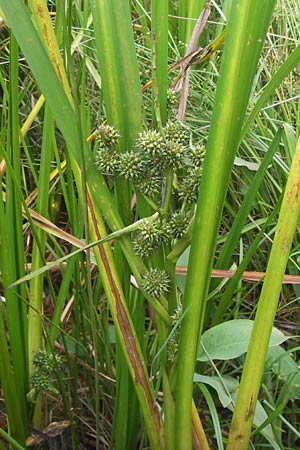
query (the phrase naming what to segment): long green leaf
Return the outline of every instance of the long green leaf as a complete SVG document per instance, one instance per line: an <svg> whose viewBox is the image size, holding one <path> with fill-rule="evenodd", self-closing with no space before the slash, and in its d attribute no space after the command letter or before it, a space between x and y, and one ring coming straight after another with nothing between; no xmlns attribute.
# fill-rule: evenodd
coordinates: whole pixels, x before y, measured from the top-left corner
<svg viewBox="0 0 300 450"><path fill-rule="evenodd" d="M152 10L151 27L151 31L153 43L153 58L154 56L152 77L153 81L153 89L154 109L156 109L156 102L158 102L157 109L159 109L159 119L162 125L164 125L167 119L167 104L168 64L168 0L152 0L151 4Z"/></svg>
<svg viewBox="0 0 300 450"><path fill-rule="evenodd" d="M6 300L5 317L10 352L8 353L3 321L4 315L0 318L1 322L1 346L3 354L3 367L1 361L1 368L0 375L12 436L23 445L28 431L28 415L26 397L28 386L27 361L27 317L26 304L22 300L26 298L26 289L18 287L13 290L7 289L12 280L24 274L24 255L22 221L21 211L18 194L18 187L21 173L19 135L19 93L18 82L19 72L18 68L19 48L13 35L11 34L10 42L9 91L9 105L7 125L5 131L6 153L4 157L10 161L10 168L5 176L6 198L7 203L3 204L2 195L4 180L1 185L0 230L0 261L1 283L4 289L4 295ZM1 154L5 150L1 145Z"/></svg>
<svg viewBox="0 0 300 450"><path fill-rule="evenodd" d="M190 308L186 318L183 322L180 341L176 394L176 432L178 449L191 450L191 436L190 429L191 417L192 383L196 349L204 318L207 294L221 215L232 166L239 142L240 135L259 55L263 44L275 1L270 1L264 5L258 0L238 0L233 4L227 27L227 34L210 129L195 220L184 299L184 308Z"/></svg>
<svg viewBox="0 0 300 450"><path fill-rule="evenodd" d="M96 47L98 55L102 81L102 87L107 120L117 128L121 136L119 150L123 152L131 149L135 138L143 126L141 88L137 61L134 44L129 5L128 1L113 0L110 2L98 0L94 2L93 17L96 41ZM113 434L112 438L115 442L116 450L123 450L127 447L136 446L139 410L138 412L138 403L125 361L117 341L116 375L117 381L117 389L114 413ZM130 205L130 200L131 191L129 182L121 178L115 178L114 190L117 201L117 207L125 224L130 223L131 216ZM125 263L119 245L116 245L114 253L119 272L123 274L123 287L126 295L129 291L129 272L128 267ZM142 316L138 321L143 321Z"/></svg>
<svg viewBox="0 0 300 450"><path fill-rule="evenodd" d="M203 10L203 8L209 4L210 3L203 0L190 0L187 4L187 19L186 30L185 43L189 43L194 28L195 22L199 15L199 12Z"/></svg>
<svg viewBox="0 0 300 450"><path fill-rule="evenodd" d="M15 381L15 375L12 368L7 342L6 332L4 326L4 321L3 306L1 303L0 308L0 347L1 355L0 374L0 378L5 400L8 419L11 418L10 423L10 430L13 437L20 443L25 444L25 442L27 431L26 423L24 423L24 416L22 411L20 408L20 397L18 394L18 387ZM15 301L15 297L11 300Z"/></svg>

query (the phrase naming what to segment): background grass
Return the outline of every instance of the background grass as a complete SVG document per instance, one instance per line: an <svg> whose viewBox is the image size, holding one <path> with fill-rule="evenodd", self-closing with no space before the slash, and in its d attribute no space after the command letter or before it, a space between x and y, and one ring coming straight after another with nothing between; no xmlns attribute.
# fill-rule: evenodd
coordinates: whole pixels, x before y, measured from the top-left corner
<svg viewBox="0 0 300 450"><path fill-rule="evenodd" d="M61 236L55 236L34 225L28 212L22 220L22 210L28 206L64 230L81 239L97 239L97 228L86 225L95 211L101 234L119 229L135 220L152 214L151 205L138 193L137 209L132 208L132 188L126 180L101 177L94 167L95 143L87 144L87 138L106 118L118 128L122 136L119 151L128 151L140 130L157 126L161 114L162 124L172 113L172 105L166 110L166 81L170 87L178 72L166 72L166 67L183 55L196 17L205 2L179 2L178 10L174 2L131 1L113 4L99 1L95 10L86 2L63 8L63 2L49 3L48 7L55 34L57 64L63 75L59 80L47 56L49 42L29 39L34 27L27 21L29 27L25 34L23 11L30 17L38 3L29 2L30 9L18 8L13 19L6 14L13 33L2 23L1 72L1 145L2 169L1 230L1 291L7 302L2 307L3 324L0 329L1 354L6 361L0 368L1 388L6 400L1 403L1 429L8 431L6 421L9 417L9 432L23 447L32 427L41 429L50 441L41 443L46 447L53 439L62 448L148 448L149 440L163 447L160 431L161 424L151 433L156 411L163 407L167 448L177 448L174 436L176 370L168 365L164 351L160 352L170 330L168 323L153 313L143 294L127 283L131 272L139 282L147 266L165 266L169 243L149 261L143 262L133 253L129 234L107 248L110 267L130 315L135 338L150 379L149 388L153 397L154 411L136 397L130 373L134 359L127 360L123 324L118 328L114 306L115 301L103 262L95 249L100 277L92 255L77 254L47 274L42 274L9 291L7 286L29 271L76 249ZM232 169L218 233L216 252L210 255L213 265L226 270L234 264L248 270L265 272L273 240L281 202L299 133L299 5L293 0L277 1L251 90L246 120L235 162ZM286 353L267 359L259 397L265 406L274 434L273 444L260 432L252 432L250 447L296 449L299 445L298 387L293 384L298 372L283 375L279 369ZM192 68L185 123L191 131L194 140L206 145L215 103L216 86L223 52L222 48L204 64ZM220 285L221 280L212 281L205 315L202 320L203 331L215 323L236 318L254 318L262 284L242 281L238 275L230 284ZM226 443L232 414L220 402L213 388L202 386L201 392L195 389L194 397L210 448L222 448ZM44 390L35 403L28 402L26 395L31 389L30 374L34 369L32 358L41 347L62 356L62 366L53 371L51 385L59 391ZM296 284L282 287L275 323L287 336L299 335L299 288ZM233 2L211 2L211 15L199 42L203 47L220 33ZM236 359L215 362L217 366L196 362L196 372L211 376L218 373L240 379L245 356ZM236 241L225 259L221 257L224 241L229 242L232 226L247 199L249 204L236 235ZM289 255L287 273L299 274L299 244L298 228ZM259 162L275 151L250 202L250 193ZM29 129L21 135L21 128L43 92L46 102L34 116ZM291 339L283 345L296 365L299 358L295 340ZM58 437L52 439L46 426L58 421ZM168 33L152 39L162 20ZM142 92L141 88L150 78L154 88ZM283 129L280 142L274 145L274 137L279 129ZM170 294L168 314L173 314L174 298ZM166 265L174 283L174 265ZM157 55L160 72L152 72ZM93 207L89 207L86 200L86 185ZM127 48L117 47L122 40ZM183 275L177 285L185 284ZM157 105L154 90L159 92Z"/></svg>

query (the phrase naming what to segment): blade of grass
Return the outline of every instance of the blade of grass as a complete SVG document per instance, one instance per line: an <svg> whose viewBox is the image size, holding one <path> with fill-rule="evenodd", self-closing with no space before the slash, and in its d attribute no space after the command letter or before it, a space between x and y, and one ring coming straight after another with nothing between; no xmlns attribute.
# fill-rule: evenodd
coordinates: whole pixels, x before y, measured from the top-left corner
<svg viewBox="0 0 300 450"><path fill-rule="evenodd" d="M26 448L21 445L15 440L7 433L1 428L0 429L0 436L6 441L14 448L17 450L26 450L24 449ZM7 448L3 446L3 450L4 450ZM1 449L2 450L2 447L0 447ZM3 445L1 444L0 444L1 446Z"/></svg>
<svg viewBox="0 0 300 450"><path fill-rule="evenodd" d="M212 321L212 327L222 322L227 309L232 302L234 297L234 293L239 280L243 279L245 274L245 270L251 259L256 251L263 236L266 231L267 227L273 225L275 219L278 212L278 208L276 207L266 222L264 223L247 252L226 288L217 307L214 315ZM263 278L265 274L263 272L259 277ZM255 279L258 281L258 278Z"/></svg>
<svg viewBox="0 0 300 450"><path fill-rule="evenodd" d="M282 135L282 130L280 129L276 134L261 164L252 181L246 196L234 220L216 263L215 267L224 269L228 268L236 243L239 239L242 228L249 213L256 195L259 187L261 184L269 165L272 161L273 156L279 145Z"/></svg>
<svg viewBox="0 0 300 450"><path fill-rule="evenodd" d="M5 10L6 16L15 33L34 75L38 82L53 114L66 140L70 146L74 174L79 190L81 187L79 165L79 155L80 141L77 129L77 121L73 110L64 93L46 53L37 36L24 4L18 0L15 4L9 4L1 0L0 4ZM92 199L89 204L89 208L99 203L99 193L101 193L101 204L112 229L121 228L122 224L119 215L115 211L106 185L95 169L91 155L87 153L86 158L87 181L90 187L89 193ZM138 394L150 440L160 449L162 445L161 440L160 420L155 408L147 376L143 369L139 374L140 378L135 383L136 390ZM130 249L129 241L122 239L122 244L129 262L134 265L133 270L138 275L145 270L143 265ZM134 354L126 354L127 361L130 365L131 374L136 381L136 374L135 369L136 360L142 357L141 353L135 351ZM133 326L129 321L115 324L119 327L119 337L122 341L123 348L125 352L130 350L126 345L125 339L127 338L125 325ZM105 287L109 299L113 300L110 286L106 278ZM104 226L100 214L97 218L102 228L100 233L104 234ZM96 222L92 221L92 227L96 227ZM119 285L114 294L120 291ZM110 303L111 308L114 309L114 303ZM90 231L95 234L95 229ZM111 257L109 262L113 264ZM102 276L106 276L105 271Z"/></svg>
<svg viewBox="0 0 300 450"><path fill-rule="evenodd" d="M13 436L23 445L28 429L28 415L26 399L26 394L28 387L27 356L27 328L26 307L22 300L26 298L26 290L24 285L22 289L17 288L11 291L7 289L13 278L24 275L24 255L23 240L22 219L18 197L18 190L14 179L14 175L20 183L21 168L20 163L19 128L19 99L18 78L19 74L18 67L19 50L15 39L12 34L10 38L9 93L9 100L8 119L6 129L6 156L11 162L11 171L6 175L5 182L8 202L4 205L1 197L0 228L1 232L0 263L2 283L6 300L6 317L7 331L10 347L10 357L3 349L5 361L1 377L7 409L9 413L8 418ZM6 339L4 331L1 340L4 348ZM2 378L10 374L6 381ZM1 184L1 192L4 185L4 180ZM15 390L12 396L11 389ZM15 416L14 409L18 411Z"/></svg>
<svg viewBox="0 0 300 450"><path fill-rule="evenodd" d="M95 31L96 47L99 58L103 90L103 96L106 109L106 114L108 121L116 127L121 135L121 151L127 150L139 131L141 131L143 123L143 119L141 107L141 89L136 56L134 48L133 35L128 2L113 0L110 4L102 0L97 0L93 9L93 20ZM109 28L110 33L106 32ZM121 78L119 74L123 74Z"/></svg>
<svg viewBox="0 0 300 450"><path fill-rule="evenodd" d="M288 259L291 246L295 231L300 208L300 140L298 140L283 199L275 235L264 281L263 287L258 304L257 311L250 340L236 404L230 430L227 447L228 450L245 450L249 448L249 442L254 413L264 367L271 332L274 321L284 273Z"/></svg>
<svg viewBox="0 0 300 450"><path fill-rule="evenodd" d="M48 9L46 0L29 0L28 4L33 16L34 22L41 38L41 41L44 42L46 51L48 52L54 68L55 68L58 77L64 90L71 105L73 105L73 100L68 81L67 76L63 64L60 52L59 47L51 21Z"/></svg>
<svg viewBox="0 0 300 450"><path fill-rule="evenodd" d="M177 11L178 17L178 37L180 42L185 42L186 25L187 9L187 2L184 0L179 0L178 3L178 7Z"/></svg>
<svg viewBox="0 0 300 450"><path fill-rule="evenodd" d="M180 339L176 393L176 435L177 445L183 450L191 450L191 413L193 377L195 357L199 337L203 323L205 312L206 300L220 220L226 192L236 151L239 143L239 138L257 64L259 56L273 9L274 1L269 2L267 6L258 1L238 1L233 4L227 27L227 35L216 95L205 158L194 226L184 298L184 309L189 308L188 315L183 322Z"/></svg>
<svg viewBox="0 0 300 450"><path fill-rule="evenodd" d="M110 305L111 311L118 334L138 396L146 425L151 445L157 450L164 448L161 419L153 397L153 393L149 383L142 352L134 329L131 320L120 285L119 279L115 270L110 249L106 244L95 247L95 254L100 270L103 274L102 280L104 285L106 284L106 292ZM101 239L101 235L102 231L99 226L103 227L99 216L90 203L89 208L91 216L91 220L94 226L92 238Z"/></svg>
<svg viewBox="0 0 300 450"><path fill-rule="evenodd" d="M256 102L251 112L248 116L243 126L242 132L240 137L241 141L249 129L255 118L258 114L260 110L267 100L273 93L280 84L285 77L299 64L300 58L300 46L297 46L296 48L289 56L276 72L276 73L264 88L263 92L259 98Z"/></svg>
<svg viewBox="0 0 300 450"><path fill-rule="evenodd" d="M221 428L218 416L216 407L211 394L208 389L205 385L204 383L198 383L198 386L204 397L208 405L213 424L215 432L215 434L217 442L218 450L224 450Z"/></svg>
<svg viewBox="0 0 300 450"><path fill-rule="evenodd" d="M20 401L21 399L18 395L18 384L15 379L15 373L12 367L9 353L8 352L8 345L3 321L5 316L3 311L4 307L1 301L0 308L1 315L0 318L0 349L1 353L0 376L1 384L4 396L7 416L10 420L9 424L11 436L23 445L28 433L26 425L24 421L24 415L20 406ZM16 299L8 296L8 300L16 301ZM0 263L2 263L1 259L2 256L0 251Z"/></svg>

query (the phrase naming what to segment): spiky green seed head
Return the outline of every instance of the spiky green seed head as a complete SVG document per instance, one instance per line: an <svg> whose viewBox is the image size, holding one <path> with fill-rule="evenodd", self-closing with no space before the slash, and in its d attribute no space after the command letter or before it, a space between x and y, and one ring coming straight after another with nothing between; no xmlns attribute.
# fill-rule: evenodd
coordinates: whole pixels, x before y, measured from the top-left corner
<svg viewBox="0 0 300 450"><path fill-rule="evenodd" d="M189 154L191 160L191 164L192 166L201 167L203 164L204 159L205 155L205 147L202 143L198 143L197 145L191 147Z"/></svg>
<svg viewBox="0 0 300 450"><path fill-rule="evenodd" d="M119 155L116 151L107 149L99 149L95 156L95 163L97 170L104 175L115 175L120 169L120 164Z"/></svg>
<svg viewBox="0 0 300 450"><path fill-rule="evenodd" d="M145 161L142 157L141 152L127 152L120 154L119 159L120 171L120 175L125 177L126 179L134 181L143 179L146 169L145 165Z"/></svg>
<svg viewBox="0 0 300 450"><path fill-rule="evenodd" d="M35 367L36 368L41 368L45 367L48 363L49 359L49 355L45 350L41 350L34 355L33 360L33 364Z"/></svg>
<svg viewBox="0 0 300 450"><path fill-rule="evenodd" d="M170 218L168 223L167 224L167 229L168 233L172 238L179 239L186 233L189 223L190 220L188 215L183 211L178 210L173 213Z"/></svg>
<svg viewBox="0 0 300 450"><path fill-rule="evenodd" d="M34 355L33 360L33 364L38 371L38 372L51 373L57 366L61 364L61 359L59 355L50 353L44 350L41 350Z"/></svg>
<svg viewBox="0 0 300 450"><path fill-rule="evenodd" d="M136 189L138 190L147 196L151 198L155 197L156 196L161 192L162 186L162 178L159 176L151 176L149 177L139 181L135 185Z"/></svg>
<svg viewBox="0 0 300 450"><path fill-rule="evenodd" d="M181 145L180 142L176 141L170 141L167 143L166 150L166 157L167 165L171 165L174 169L174 170L178 170L179 168L183 167L186 150L186 148Z"/></svg>
<svg viewBox="0 0 300 450"><path fill-rule="evenodd" d="M190 204L196 202L198 197L200 181L202 173L202 167L197 167L193 168L189 168L185 177L181 181L178 188L178 195L180 199L185 201Z"/></svg>
<svg viewBox="0 0 300 450"><path fill-rule="evenodd" d="M168 89L167 92L167 108L170 109L177 108L179 102L178 93L173 90L175 89Z"/></svg>
<svg viewBox="0 0 300 450"><path fill-rule="evenodd" d="M165 154L165 145L166 145L164 137L156 130L148 130L138 134L138 138L136 141L136 147L143 153L145 153L145 157L163 157Z"/></svg>
<svg viewBox="0 0 300 450"><path fill-rule="evenodd" d="M166 227L166 223L165 222L160 220L156 220L155 222L144 222L140 227L139 234L147 241L151 242L157 246L158 246L168 241L169 237L167 233Z"/></svg>
<svg viewBox="0 0 300 450"><path fill-rule="evenodd" d="M140 225L139 231L135 233L135 235L132 242L135 253L139 255L140 257L145 258L149 257L153 252L153 251L159 247L164 243L169 242L169 236L167 232L167 226L165 222L160 220L156 220L155 222L150 222L146 221Z"/></svg>
<svg viewBox="0 0 300 450"><path fill-rule="evenodd" d="M50 385L51 381L50 375L48 373L37 371L32 374L31 380L32 388L37 392L43 391L48 389Z"/></svg>
<svg viewBox="0 0 300 450"><path fill-rule="evenodd" d="M120 136L119 132L112 126L105 124L106 125L102 125L97 129L96 134L95 140L97 144L100 148L109 148L117 144Z"/></svg>
<svg viewBox="0 0 300 450"><path fill-rule="evenodd" d="M174 336L174 334L170 339L167 345L167 348L166 353L167 359L170 363L174 363L176 359L178 352L179 346L178 342Z"/></svg>
<svg viewBox="0 0 300 450"><path fill-rule="evenodd" d="M143 259L145 259L149 257L153 252L156 247L152 242L145 240L143 236L138 233L136 233L136 234L132 241L132 245L133 249L136 254L137 255Z"/></svg>
<svg viewBox="0 0 300 450"><path fill-rule="evenodd" d="M172 363L174 363L176 359L179 347L179 341L180 329L181 325L177 323L180 319L182 315L182 307L180 304L175 310L171 316L172 322L172 327L176 327L176 328L172 330L172 334L168 342L167 349L167 359Z"/></svg>
<svg viewBox="0 0 300 450"><path fill-rule="evenodd" d="M179 304L171 316L172 322L172 326L176 325L179 319L181 318L182 314L182 306L183 305ZM176 328L179 329L179 327Z"/></svg>
<svg viewBox="0 0 300 450"><path fill-rule="evenodd" d="M169 290L170 286L170 280L168 275L166 271L155 268L151 268L143 275L141 283L141 287L145 292L151 296L156 298L160 298L161 296L166 294Z"/></svg>
<svg viewBox="0 0 300 450"><path fill-rule="evenodd" d="M179 143L183 146L187 146L189 145L190 137L190 133L189 129L185 126L184 127L183 123L177 120L169 120L163 130L166 141L174 141Z"/></svg>

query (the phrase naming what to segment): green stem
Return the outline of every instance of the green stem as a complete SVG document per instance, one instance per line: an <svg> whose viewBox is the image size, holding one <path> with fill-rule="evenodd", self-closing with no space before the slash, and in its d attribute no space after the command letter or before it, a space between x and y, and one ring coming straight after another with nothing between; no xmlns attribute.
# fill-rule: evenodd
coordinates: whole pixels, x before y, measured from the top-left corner
<svg viewBox="0 0 300 450"><path fill-rule="evenodd" d="M43 299L44 277L42 273L30 280L30 289L29 302L30 306L28 314L28 342L29 364L29 373L31 377L34 370L32 360L35 354L42 349L42 321L41 317L43 313ZM49 176L51 168L53 129L54 122L49 109L46 105L44 117L43 135L40 170L38 186L37 211L45 217L48 217L49 183ZM45 231L38 227L33 241L32 256L32 270L37 269L46 263L43 258L46 240ZM40 395L35 405L34 425L36 429L41 429L41 418L42 399Z"/></svg>
<svg viewBox="0 0 300 450"><path fill-rule="evenodd" d="M190 450L192 446L191 433L191 421L193 378L196 352L204 321L207 297L220 220L235 154L238 147L240 134L259 56L263 44L275 1L271 1L266 5L257 0L238 0L233 4L227 28L227 35L217 88L201 182L195 218L184 298L184 309L190 308L182 324L179 350L177 383L176 388L176 442L179 450Z"/></svg>
<svg viewBox="0 0 300 450"><path fill-rule="evenodd" d="M167 118L167 96L168 74L168 12L169 0L152 0L151 5L152 11L151 28L153 51L153 71L152 75L153 81L153 92L154 108L158 125L165 125Z"/></svg>

